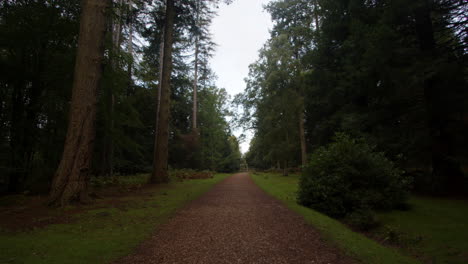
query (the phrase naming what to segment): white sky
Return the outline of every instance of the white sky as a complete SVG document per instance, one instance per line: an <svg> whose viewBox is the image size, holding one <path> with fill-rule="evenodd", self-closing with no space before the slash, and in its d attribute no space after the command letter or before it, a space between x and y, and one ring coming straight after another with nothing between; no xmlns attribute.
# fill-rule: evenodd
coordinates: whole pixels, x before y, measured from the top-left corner
<svg viewBox="0 0 468 264"><path fill-rule="evenodd" d="M258 51L269 38L269 31L272 26L270 15L263 9L263 5L267 4L270 0L235 0L230 5L220 4L218 11L218 16L214 18L211 28L211 32L213 35L213 41L218 45L214 56L211 61L211 67L218 76L217 86L221 88L225 88L232 98L235 94L243 92L245 85L244 79L248 74L248 66L258 58ZM242 153L245 153L248 149L251 136L247 132L247 140L240 145ZM243 131L234 131L237 137Z"/></svg>

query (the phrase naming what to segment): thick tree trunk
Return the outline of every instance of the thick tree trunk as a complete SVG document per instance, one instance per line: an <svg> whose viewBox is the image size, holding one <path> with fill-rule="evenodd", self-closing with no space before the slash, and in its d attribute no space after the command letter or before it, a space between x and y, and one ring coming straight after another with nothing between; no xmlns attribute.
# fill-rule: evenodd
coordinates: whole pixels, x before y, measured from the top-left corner
<svg viewBox="0 0 468 264"><path fill-rule="evenodd" d="M50 205L61 206L65 205L73 201L85 202L88 198L87 193L87 187L93 146L95 135L95 127L96 104L97 98L96 94L102 73L102 62L103 58L106 17L110 1L108 0L84 0L81 17L77 55L76 59L71 103L70 108L68 128L62 158L53 180L50 193L49 201Z"/></svg>
<svg viewBox="0 0 468 264"><path fill-rule="evenodd" d="M170 104L170 82L172 67L172 54L173 32L175 12L174 5L174 0L166 0L166 13L162 47L159 89L157 101L157 113L156 120L155 143L154 149L153 172L150 179L150 183L159 183L168 182L168 150L169 128Z"/></svg>
<svg viewBox="0 0 468 264"><path fill-rule="evenodd" d="M299 132L301 148L301 163L303 167L306 166L307 162L307 157L306 142L304 126L304 114L302 108L301 111L299 113L299 118L298 116L299 122Z"/></svg>

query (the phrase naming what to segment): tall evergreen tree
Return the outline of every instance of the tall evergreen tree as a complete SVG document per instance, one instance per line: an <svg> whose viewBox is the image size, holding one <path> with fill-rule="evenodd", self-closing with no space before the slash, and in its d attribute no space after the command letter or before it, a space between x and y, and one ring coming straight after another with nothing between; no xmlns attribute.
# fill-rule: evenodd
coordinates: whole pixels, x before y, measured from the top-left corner
<svg viewBox="0 0 468 264"><path fill-rule="evenodd" d="M74 201L84 201L88 198L87 187L89 177L95 131L94 123L95 119L97 98L96 94L101 76L101 71L104 47L104 37L106 25L106 14L111 1L89 0L85 0L83 3L78 44L78 49L74 77L69 124L62 159L53 180L49 200L49 204L62 206Z"/></svg>
<svg viewBox="0 0 468 264"><path fill-rule="evenodd" d="M150 180L153 183L157 183L168 182L168 152L169 130L170 102L170 92L172 64L172 52L175 10L173 0L166 0L165 17L164 21L163 40L161 47L161 62L159 87L157 100L155 142L154 152L153 171Z"/></svg>

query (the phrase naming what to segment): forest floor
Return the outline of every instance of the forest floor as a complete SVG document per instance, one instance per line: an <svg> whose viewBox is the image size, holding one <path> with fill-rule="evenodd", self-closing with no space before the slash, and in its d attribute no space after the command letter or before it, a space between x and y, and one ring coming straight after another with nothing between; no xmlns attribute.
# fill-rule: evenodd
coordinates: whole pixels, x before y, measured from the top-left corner
<svg viewBox="0 0 468 264"><path fill-rule="evenodd" d="M367 234L355 232L340 222L296 203L298 175L282 176L270 173L241 173L230 176L217 174L215 178L179 181L175 180L169 184L154 186L145 186L147 175L125 176L109 185L99 182L93 184L104 185L95 194L98 198L94 204L85 206L72 206L60 209L51 209L44 205L45 197L18 196L0 198L0 263L199 263L380 263L466 263L468 226L464 220L468 217L468 202L421 197L414 197L410 200L411 210L378 214L383 223L382 228Z"/></svg>
<svg viewBox="0 0 468 264"><path fill-rule="evenodd" d="M354 232L347 225L311 209L296 204L296 194L298 187L299 175L291 175L284 177L277 173L252 173L252 178L261 188L271 195L279 199L291 209L302 215L309 223L318 228L327 240L341 248L349 254L367 263L391 264L396 263L444 263L457 264L468 263L468 221L468 200L416 196L412 196L409 201L410 209L402 211L397 210L388 212L380 212L377 216L381 224L378 228L365 233Z"/></svg>
<svg viewBox="0 0 468 264"><path fill-rule="evenodd" d="M228 174L218 174L211 178L179 181L175 179L168 184L154 186L143 184L147 181L148 175L139 175L115 177L110 184L99 179L91 185L103 187L95 188L93 193L96 198L95 203L88 205L77 205L56 209L50 208L45 205L45 197L18 195L0 197L0 263L45 263L50 264L57 263L107 263L112 260L129 254L143 241L149 238L155 228L169 219L178 209L208 190L215 184L226 178Z"/></svg>
<svg viewBox="0 0 468 264"><path fill-rule="evenodd" d="M288 263L357 263L354 259L346 255L340 250L323 240L319 232L310 225L306 223L302 217L290 210L279 201L268 195L255 185L247 173L239 173L228 178L215 186L209 191L176 213L172 219L163 225L145 242L132 254L113 263Z"/></svg>

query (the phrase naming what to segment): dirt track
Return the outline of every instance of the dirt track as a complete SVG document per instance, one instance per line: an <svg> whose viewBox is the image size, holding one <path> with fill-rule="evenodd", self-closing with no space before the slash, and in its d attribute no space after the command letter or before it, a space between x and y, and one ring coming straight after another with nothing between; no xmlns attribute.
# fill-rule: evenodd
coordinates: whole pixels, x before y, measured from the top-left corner
<svg viewBox="0 0 468 264"><path fill-rule="evenodd" d="M285 207L280 202L269 196L253 183L252 179L245 172L228 178L178 212L174 217L156 231L151 238L145 242L131 255L114 262L117 263L288 263L355 263L352 259L346 256L337 249L324 243L317 231L305 223L303 219Z"/></svg>

